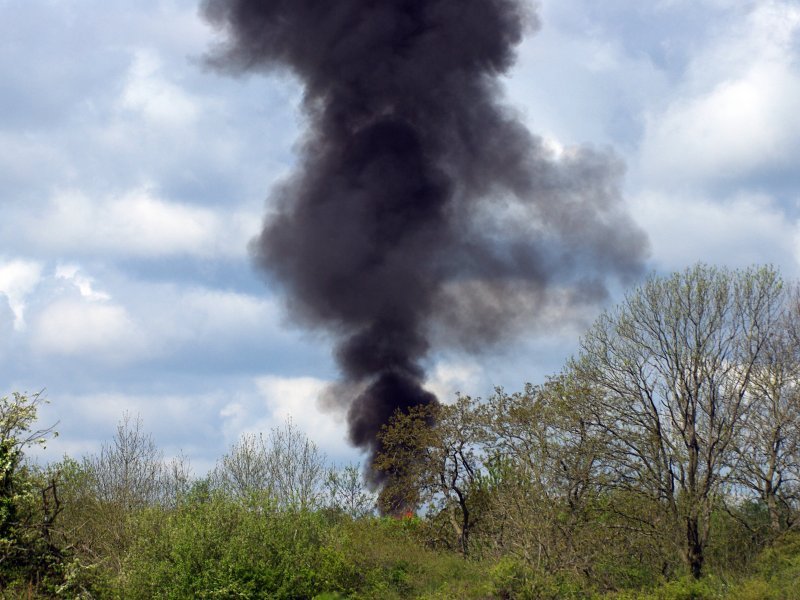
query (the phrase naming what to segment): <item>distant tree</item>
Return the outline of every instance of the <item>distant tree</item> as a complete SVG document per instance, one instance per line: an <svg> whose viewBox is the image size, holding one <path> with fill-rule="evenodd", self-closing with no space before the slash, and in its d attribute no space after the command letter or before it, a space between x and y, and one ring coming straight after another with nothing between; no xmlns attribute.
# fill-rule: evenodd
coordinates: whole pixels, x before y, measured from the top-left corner
<svg viewBox="0 0 800 600"><path fill-rule="evenodd" d="M103 444L99 454L90 456L85 459L85 465L93 480L96 497L102 502L119 505L123 511L131 511L157 502L160 496L164 467L163 453L158 447L150 434L143 431L141 417L132 418L129 413L124 413L111 442Z"/></svg>
<svg viewBox="0 0 800 600"><path fill-rule="evenodd" d="M326 473L325 456L311 440L288 419L283 425L272 430L267 438L260 434L245 433L217 463L211 475L212 486L239 498L246 498L254 494L268 495L278 506L301 509L316 508L322 500Z"/></svg>
<svg viewBox="0 0 800 600"><path fill-rule="evenodd" d="M375 511L377 496L365 486L364 479L359 466L350 464L340 468L332 468L328 471L325 481L325 487L327 494L327 506L354 519L362 518Z"/></svg>
<svg viewBox="0 0 800 600"><path fill-rule="evenodd" d="M212 486L234 497L244 498L256 492L263 492L269 495L273 495L275 484L273 467L267 444L262 435L244 433L217 462L210 476Z"/></svg>
<svg viewBox="0 0 800 600"><path fill-rule="evenodd" d="M141 513L149 509L163 510L176 506L191 488L191 476L189 462L182 454L168 462L151 434L145 431L140 417L124 413L111 441L102 445L99 453L84 457L79 473L72 475L76 487L71 491L80 501L79 509L70 511L72 519L83 521L79 531L72 532L73 537L86 556L104 556L106 565L117 574L123 573L125 558L137 534L137 520Z"/></svg>
<svg viewBox="0 0 800 600"><path fill-rule="evenodd" d="M755 372L779 323L776 305L781 300L782 282L776 271L768 267L734 271L699 265L668 277L653 276L640 288L628 294L617 308L603 314L581 341L582 354L572 367L593 387L593 421L606 431L611 446L607 458L617 486L663 507L663 513L683 528L683 555L694 578L701 575L712 525L711 514L731 473L737 439L743 429L749 411L748 392Z"/></svg>
<svg viewBox="0 0 800 600"><path fill-rule="evenodd" d="M287 419L281 427L273 428L270 434L269 456L275 484L274 491L275 497L279 505L304 510L314 509L320 506L324 493L324 483L327 470L325 456L314 442L292 423L291 419Z"/></svg>
<svg viewBox="0 0 800 600"><path fill-rule="evenodd" d="M161 483L160 502L164 505L170 508L175 508L185 501L191 491L194 481L190 459L182 452L169 460L164 464Z"/></svg>

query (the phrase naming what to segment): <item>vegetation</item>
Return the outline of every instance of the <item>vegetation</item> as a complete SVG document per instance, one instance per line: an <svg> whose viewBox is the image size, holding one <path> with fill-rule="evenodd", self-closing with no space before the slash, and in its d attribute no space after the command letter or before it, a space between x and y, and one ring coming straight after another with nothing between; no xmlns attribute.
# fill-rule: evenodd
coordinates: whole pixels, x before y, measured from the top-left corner
<svg viewBox="0 0 800 600"><path fill-rule="evenodd" d="M668 277L652 277L599 319L581 340L580 351L557 376L513 394L498 388L487 400L458 395L454 402L398 413L381 433L383 452L373 466L391 475L378 497L364 486L358 466L330 467L316 445L290 422L264 435L244 435L204 478L193 477L185 457L166 460L139 420L124 415L112 440L96 454L40 467L25 461L25 448L46 442L55 432L34 427L41 395L15 394L0 401L0 589L6 598L315 598L319 599L482 598L635 600L720 599L747 600L800 598L800 309L797 292L768 267L733 272L700 265Z"/></svg>

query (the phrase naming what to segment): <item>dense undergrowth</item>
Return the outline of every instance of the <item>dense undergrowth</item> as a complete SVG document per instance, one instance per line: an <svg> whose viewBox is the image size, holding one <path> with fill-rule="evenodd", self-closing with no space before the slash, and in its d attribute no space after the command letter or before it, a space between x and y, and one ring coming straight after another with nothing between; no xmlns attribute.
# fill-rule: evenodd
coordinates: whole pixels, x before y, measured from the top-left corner
<svg viewBox="0 0 800 600"><path fill-rule="evenodd" d="M62 550L51 556L40 546L44 560L25 564L29 557L18 556L16 571L7 560L0 567L4 579L3 598L224 599L406 599L477 599L484 598L634 600L785 600L800 598L800 534L788 532L761 550L746 570L727 570L714 563L709 574L697 581L684 572L666 580L633 556L627 565L617 565L616 573L604 573L602 587L588 574L540 571L521 558L482 556L479 549L470 557L430 544L432 523L425 518L353 517L331 509L305 510L278 509L270 499L257 495L233 501L198 484L179 505L171 508L151 507L123 514L107 507L85 505L83 518L103 519L103 511L121 521L113 524L125 532L104 556L97 550L110 539L92 540L85 530L73 530L71 540L61 539ZM94 535L106 536L100 527Z"/></svg>

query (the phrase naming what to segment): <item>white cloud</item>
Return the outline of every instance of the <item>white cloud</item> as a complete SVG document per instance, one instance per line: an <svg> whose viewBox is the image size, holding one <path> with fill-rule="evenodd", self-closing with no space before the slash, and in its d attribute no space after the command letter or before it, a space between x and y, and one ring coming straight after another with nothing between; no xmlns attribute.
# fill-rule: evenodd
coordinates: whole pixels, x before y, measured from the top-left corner
<svg viewBox="0 0 800 600"><path fill-rule="evenodd" d="M195 356L199 348L208 348L210 353L221 355L227 352L241 352L240 347L245 344L255 344L264 345L286 339L287 332L279 327L279 308L272 299L255 296L240 292L170 285L135 284L133 289L128 290L126 303L147 332L147 339L154 345L166 352L176 356L188 353Z"/></svg>
<svg viewBox="0 0 800 600"><path fill-rule="evenodd" d="M195 473L202 476L213 464L224 448L215 409L234 391L203 393L192 395L169 393L138 394L115 391L100 393L77 394L58 389L48 391L53 403L42 407L39 422L47 425L58 422L59 437L49 443L46 451L37 454L48 460L58 460L66 454L74 458L99 451L102 443L110 443L118 425L126 413L133 419L141 418L143 432L152 435L167 457L174 456L183 451L189 456Z"/></svg>
<svg viewBox="0 0 800 600"><path fill-rule="evenodd" d="M772 263L781 268L786 276L797 274L800 257L798 250L798 227L769 196L756 194L740 194L725 203L701 197L653 192L647 192L637 198L635 204L637 218L650 233L654 254L660 267L664 269L679 269L698 261L735 267L740 267L758 263Z"/></svg>
<svg viewBox="0 0 800 600"><path fill-rule="evenodd" d="M201 394L194 396L171 394L129 394L117 392L61 397L58 403L69 404L71 411L80 415L80 420L101 434L104 439L109 439L126 412L133 417L140 416L144 431L152 431L160 434L171 432L177 436L193 429L206 428L198 423L199 417L208 417L222 397L218 394Z"/></svg>
<svg viewBox="0 0 800 600"><path fill-rule="evenodd" d="M0 293L6 296L9 305L14 315L14 329L19 331L25 328L25 319L26 299L40 281L42 276L42 265L34 261L16 259L7 261L0 260Z"/></svg>
<svg viewBox="0 0 800 600"><path fill-rule="evenodd" d="M586 11L581 2L559 2L545 2L542 13L543 25L541 30L525 39L518 50L519 58L506 84L511 105L524 110L530 129L537 134L559 140L568 145L589 142L596 144L618 143L620 131L629 136L638 125L642 108L651 98L660 96L668 87L667 77L642 53L634 55L627 52L621 40L610 37L583 21Z"/></svg>
<svg viewBox="0 0 800 600"><path fill-rule="evenodd" d="M65 253L99 253L126 256L154 257L167 255L234 256L244 255L249 232L243 231L244 227L257 228L256 224L237 213L224 217L210 209L172 202L160 198L154 190L145 187L129 191L121 195L102 198L92 198L78 190L63 191L54 195L47 206L36 215L27 214L21 217L24 236L39 247Z"/></svg>
<svg viewBox="0 0 800 600"><path fill-rule="evenodd" d="M248 403L241 401L231 403L224 408L220 415L225 419L225 428L228 439L235 439L243 432L267 432L276 427L280 427L289 419L327 454L330 459L337 461L343 458L354 459L357 455L357 451L346 448L347 429L343 413L319 409L318 398L330 382L318 378L304 377L293 378L269 375L255 379L255 383L259 396Z"/></svg>
<svg viewBox="0 0 800 600"><path fill-rule="evenodd" d="M196 102L182 89L163 77L161 60L155 51L148 49L139 49L134 52L134 57L120 101L123 108L139 112L147 120L161 127L188 126L195 122L200 111Z"/></svg>
<svg viewBox="0 0 800 600"><path fill-rule="evenodd" d="M457 392L470 395L475 393L483 379L484 374L479 364L471 359L462 359L458 361L446 360L437 362L425 383L424 387L435 395L440 402L447 403L455 401Z"/></svg>
<svg viewBox="0 0 800 600"><path fill-rule="evenodd" d="M705 5L716 8L723 9L739 8L760 0L655 0L653 4L660 9L679 8L686 6L690 7L700 5Z"/></svg>
<svg viewBox="0 0 800 600"><path fill-rule="evenodd" d="M61 264L56 267L55 278L65 280L73 284L78 290L81 296L91 301L103 301L112 299L109 294L102 291L98 291L93 288L94 279L82 273L79 266L72 264Z"/></svg>
<svg viewBox="0 0 800 600"><path fill-rule="evenodd" d="M41 454L45 459L58 460L65 452L74 457L98 451L101 444L110 442L118 424L126 412L133 418L141 417L143 431L151 434L167 456L173 456L182 451L189 456L194 472L201 476L213 468L215 461L244 433L261 433L268 435L272 429L282 427L288 419L314 442L331 462L358 461L358 452L346 445L346 428L341 416L320 412L316 406L316 398L328 382L312 378L287 378L269 375L253 379L229 381L225 388L196 393L128 393L121 391L79 394L50 390L49 394L53 402L42 410L39 421L49 424L60 421L57 428L61 435Z"/></svg>
<svg viewBox="0 0 800 600"><path fill-rule="evenodd" d="M783 2L772 1L759 4L745 20L732 25L712 40L704 52L695 57L684 79L661 110L651 110L646 121L646 129L641 149L642 173L647 183L667 187L682 187L746 177L759 170L796 169L800 143L800 77L792 41L800 30L800 7Z"/></svg>
<svg viewBox="0 0 800 600"><path fill-rule="evenodd" d="M53 143L52 134L46 140L29 132L21 136L15 132L0 130L0 176L7 180L20 182L27 184L40 181L45 173L51 173L63 170L65 161L64 157ZM11 200L9 197L3 200Z"/></svg>
<svg viewBox="0 0 800 600"><path fill-rule="evenodd" d="M800 77L782 65L756 65L739 79L720 83L714 90L703 96L678 100L663 114L650 117L642 152L645 175L649 181L664 184L721 180L740 177L760 168L788 167L796 163L800 142Z"/></svg>
<svg viewBox="0 0 800 600"><path fill-rule="evenodd" d="M65 299L56 301L44 308L35 318L31 341L34 351L39 354L72 357L84 357L91 358L103 363L114 363L125 362L142 355L146 348L146 341L143 334L123 307L109 304Z"/></svg>
<svg viewBox="0 0 800 600"><path fill-rule="evenodd" d="M255 324L275 323L278 319L278 308L275 303L264 298L231 291L197 288L184 291L179 302L181 312L192 315L202 333L209 335L218 335L226 332L239 333L251 331Z"/></svg>
<svg viewBox="0 0 800 600"><path fill-rule="evenodd" d="M235 359L242 352L260 352L268 355L282 347L283 351L298 352L303 343L296 334L282 326L282 309L273 296L177 283L159 283L139 281L128 274L101 266L98 279L77 262L62 262L45 271L38 263L14 261L5 264L0 261L0 305L5 306L3 318L10 331L12 321L24 311L30 326L25 331L21 326L15 339L29 352L47 358L48 364L56 367L61 359L85 358L85 364L112 365L141 364L157 357L167 357L182 364L198 361L208 364L224 362L227 369L251 369L247 366L236 367L239 363L254 364L253 356ZM3 339L0 346L10 349L11 339Z"/></svg>

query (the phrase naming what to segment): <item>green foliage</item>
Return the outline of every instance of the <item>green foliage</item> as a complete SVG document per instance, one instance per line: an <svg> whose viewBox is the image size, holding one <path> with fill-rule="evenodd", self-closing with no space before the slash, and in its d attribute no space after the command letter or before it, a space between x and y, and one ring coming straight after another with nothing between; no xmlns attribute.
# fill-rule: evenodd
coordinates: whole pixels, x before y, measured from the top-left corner
<svg viewBox="0 0 800 600"><path fill-rule="evenodd" d="M707 552L709 573L720 575L746 572L770 538L769 516L762 502L746 502L731 509L718 508L712 515L712 521L714 534L710 540Z"/></svg>
<svg viewBox="0 0 800 600"><path fill-rule="evenodd" d="M724 585L712 577L708 577L698 580L692 577L685 577L680 579L666 584L652 593L650 597L654 600L722 600L726 597Z"/></svg>
<svg viewBox="0 0 800 600"><path fill-rule="evenodd" d="M362 479L360 466L351 464L339 469L329 469L325 481L325 487L328 497L327 502L329 510L355 518L360 518L371 514L375 509L377 497L365 488Z"/></svg>
<svg viewBox="0 0 800 600"><path fill-rule="evenodd" d="M15 590L34 588L49 590L60 580L61 572L62 554L52 541L52 527L59 510L56 479L46 477L24 464L24 449L30 446L44 446L49 437L56 435L51 428L34 430L38 408L44 400L40 393L31 395L15 393L10 397L0 398L0 589Z"/></svg>
<svg viewBox="0 0 800 600"><path fill-rule="evenodd" d="M9 552L8 548L13 545L12 537L14 528L17 522L17 508L22 497L27 491L21 483L18 469L21 452L16 448L16 441L12 439L0 440L0 545L3 549L4 556Z"/></svg>
<svg viewBox="0 0 800 600"><path fill-rule="evenodd" d="M707 577L700 580L687 576L682 578L672 581L650 591L630 590L605 596L606 600L723 600L728 598L726 587L722 581L712 577Z"/></svg>
<svg viewBox="0 0 800 600"><path fill-rule="evenodd" d="M800 533L790 531L770 546L764 549L751 565L752 574L743 577L740 571L731 571L725 579L715 576L707 576L700 580L684 577L667 582L651 590L644 590L640 587L609 594L603 597L608 600L798 600L800 596Z"/></svg>
<svg viewBox="0 0 800 600"><path fill-rule="evenodd" d="M326 511L287 511L255 496L248 502L235 501L221 494L198 495L175 511L151 510L142 512L137 519L138 540L133 545L124 566L120 585L125 598L273 598L278 599L311 598L395 599L410 598L486 598L491 591L486 570L480 563L466 562L457 554L436 552L424 547L419 540L421 521L417 519L331 517Z"/></svg>
<svg viewBox="0 0 800 600"><path fill-rule="evenodd" d="M247 502L235 501L220 494L194 493L191 500L176 510L156 508L141 512L136 518L138 537L128 556L118 588L125 598L242 598L395 599L416 598L442 600L451 598L578 599L601 598L584 575L545 571L531 567L527 562L508 556L493 560L465 559L457 553L431 549L424 544L426 519L365 518L355 519L322 511L281 511L263 498L253 497ZM618 583L632 587L601 596L607 600L756 600L788 600L797 597L800 580L800 537L787 536L758 557L755 574L739 582L708 576L698 580L686 575L649 589L644 570L636 576L636 562L619 566ZM109 587L104 591L93 574L72 566L73 572L67 578L73 586L64 590L94 589L97 598L116 597Z"/></svg>
<svg viewBox="0 0 800 600"><path fill-rule="evenodd" d="M800 597L800 532L788 532L763 551L754 564L755 575L745 580L737 590L730 596L735 600L795 600Z"/></svg>
<svg viewBox="0 0 800 600"><path fill-rule="evenodd" d="M116 597L113 575L100 563L84 562L78 558L74 558L62 566L63 577L61 583L55 586L54 595L58 598L77 600L93 600L97 598L112 598Z"/></svg>
<svg viewBox="0 0 800 600"><path fill-rule="evenodd" d="M576 579L532 569L520 561L505 557L495 564L490 571L491 580L493 587L493 597L506 598L512 598L522 600L575 600L589 597L589 592Z"/></svg>
<svg viewBox="0 0 800 600"><path fill-rule="evenodd" d="M329 575L338 570L337 556L330 551L323 538L325 533L321 516L311 512L277 512L269 503L257 498L247 503L234 502L220 495L214 495L205 502L191 502L166 517L157 509L142 514L139 523L139 539L135 542L124 569L126 596L132 598L258 598L266 596L276 598L307 598L326 590Z"/></svg>

